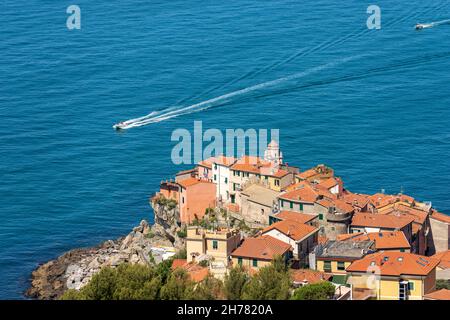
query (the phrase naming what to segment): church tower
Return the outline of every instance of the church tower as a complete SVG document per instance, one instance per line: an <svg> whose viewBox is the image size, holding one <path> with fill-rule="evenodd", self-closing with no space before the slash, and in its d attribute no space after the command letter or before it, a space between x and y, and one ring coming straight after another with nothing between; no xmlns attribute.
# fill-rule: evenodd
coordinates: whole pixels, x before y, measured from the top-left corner
<svg viewBox="0 0 450 320"><path fill-rule="evenodd" d="M265 151L264 156L264 160L271 162L274 166L278 166L282 164L283 162L283 156L278 144L275 140L272 140L268 145L267 149Z"/></svg>

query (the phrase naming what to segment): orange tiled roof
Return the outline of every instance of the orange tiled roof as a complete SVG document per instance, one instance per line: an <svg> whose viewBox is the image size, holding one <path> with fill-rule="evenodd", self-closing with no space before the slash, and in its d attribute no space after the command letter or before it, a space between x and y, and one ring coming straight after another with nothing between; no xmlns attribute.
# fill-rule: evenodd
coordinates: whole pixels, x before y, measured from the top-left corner
<svg viewBox="0 0 450 320"><path fill-rule="evenodd" d="M312 177L317 174L316 170L313 168L312 168L298 174L297 175L299 178L305 180L311 177Z"/></svg>
<svg viewBox="0 0 450 320"><path fill-rule="evenodd" d="M389 195L381 193L378 193L371 196L369 196L369 198L374 205L378 208L383 207L387 205L395 203L399 201L406 202L412 204L414 204L415 200L411 197L406 195L401 194L399 195Z"/></svg>
<svg viewBox="0 0 450 320"><path fill-rule="evenodd" d="M399 216L409 216L413 218L415 222L421 225L423 225L428 217L428 213L422 210L416 208L410 207L400 203L396 203L386 209L384 209L378 210L378 213Z"/></svg>
<svg viewBox="0 0 450 320"><path fill-rule="evenodd" d="M319 194L309 183L302 182L297 184L296 184L290 188L287 189L291 191L284 192L286 193L280 195L280 198L289 200L307 202L311 203L315 202L318 198Z"/></svg>
<svg viewBox="0 0 450 320"><path fill-rule="evenodd" d="M331 274L309 269L292 269L291 272L291 277L294 283L303 283L312 284L317 283L323 281L328 281L332 276Z"/></svg>
<svg viewBox="0 0 450 320"><path fill-rule="evenodd" d="M439 221L446 223L450 223L450 216L433 210L431 213L431 218L432 218Z"/></svg>
<svg viewBox="0 0 450 320"><path fill-rule="evenodd" d="M231 253L231 256L238 257L252 258L256 259L265 260L271 260L277 255L282 255L292 249L290 245L283 242L270 236L261 236L256 238L248 238L244 240L240 246Z"/></svg>
<svg viewBox="0 0 450 320"><path fill-rule="evenodd" d="M313 220L318 217L315 215L310 214L306 214L290 211L282 211L276 215L274 216L282 220L292 220L300 223L305 224Z"/></svg>
<svg viewBox="0 0 450 320"><path fill-rule="evenodd" d="M337 236L337 240L342 241L351 239L353 241L365 241L370 240L375 242L375 250L402 249L409 249L410 245L403 232L401 231L386 231L384 232L364 233L346 234L342 234Z"/></svg>
<svg viewBox="0 0 450 320"><path fill-rule="evenodd" d="M405 253L392 251L383 251L368 255L362 259L354 261L346 270L348 272L369 272L372 270L376 272L376 274L393 276L410 275L417 275L426 276L438 265L439 261L432 258L409 253Z"/></svg>
<svg viewBox="0 0 450 320"><path fill-rule="evenodd" d="M447 269L450 268L450 250L445 251L439 252L432 256L432 258L439 260L439 267L443 269Z"/></svg>
<svg viewBox="0 0 450 320"><path fill-rule="evenodd" d="M324 187L328 189L329 189L339 184L338 180L336 178L332 177L327 179L326 179L319 182L319 185Z"/></svg>
<svg viewBox="0 0 450 320"><path fill-rule="evenodd" d="M301 223L296 221L290 220L282 220L271 225L262 230L263 234L275 229L281 232L295 241L302 240L302 239L318 230L318 229L312 226Z"/></svg>
<svg viewBox="0 0 450 320"><path fill-rule="evenodd" d="M426 294L424 297L427 300L450 300L450 290L443 288L445 289L443 289Z"/></svg>
<svg viewBox="0 0 450 320"><path fill-rule="evenodd" d="M400 229L411 223L415 219L408 217L396 216L365 213L360 212L353 215L351 226L372 227L385 228L392 229L396 229L396 228Z"/></svg>
<svg viewBox="0 0 450 320"><path fill-rule="evenodd" d="M193 185L201 183L213 183L205 180L201 180L196 178L190 177L191 178L184 179L180 181L176 182L184 188L186 188Z"/></svg>
<svg viewBox="0 0 450 320"><path fill-rule="evenodd" d="M203 267L193 262L187 263L187 259L174 259L172 263L172 270L179 268L185 269L191 280L197 282L201 281L207 277L209 271L207 267Z"/></svg>
<svg viewBox="0 0 450 320"><path fill-rule="evenodd" d="M182 267L187 264L187 260L185 259L174 259L172 263L172 266L171 267L173 270L179 267Z"/></svg>
<svg viewBox="0 0 450 320"><path fill-rule="evenodd" d="M356 206L362 208L366 206L369 202L369 200L367 196L360 194L354 193L347 191L346 190L343 194L343 200L347 203L353 206Z"/></svg>

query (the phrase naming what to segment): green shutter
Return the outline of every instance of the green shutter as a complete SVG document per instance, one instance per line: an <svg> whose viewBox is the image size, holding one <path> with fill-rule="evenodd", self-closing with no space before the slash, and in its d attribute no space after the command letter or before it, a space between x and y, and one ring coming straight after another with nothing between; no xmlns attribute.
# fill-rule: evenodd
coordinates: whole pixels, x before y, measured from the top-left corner
<svg viewBox="0 0 450 320"><path fill-rule="evenodd" d="M331 270L331 261L324 261L324 271L327 272L331 272L332 268Z"/></svg>
<svg viewBox="0 0 450 320"><path fill-rule="evenodd" d="M319 220L323 220L323 214L319 214Z"/></svg>
<svg viewBox="0 0 450 320"><path fill-rule="evenodd" d="M218 249L218 241L217 240L213 240L213 249Z"/></svg>
<svg viewBox="0 0 450 320"><path fill-rule="evenodd" d="M242 262L243 262L241 257L238 257L238 263L241 267L242 266Z"/></svg>
<svg viewBox="0 0 450 320"><path fill-rule="evenodd" d="M303 204L301 203L300 202L299 207L300 211L303 211Z"/></svg>
<svg viewBox="0 0 450 320"><path fill-rule="evenodd" d="M257 267L258 265L258 260L257 259L253 259L253 267Z"/></svg>
<svg viewBox="0 0 450 320"><path fill-rule="evenodd" d="M290 202L290 209L293 209L293 202Z"/></svg>

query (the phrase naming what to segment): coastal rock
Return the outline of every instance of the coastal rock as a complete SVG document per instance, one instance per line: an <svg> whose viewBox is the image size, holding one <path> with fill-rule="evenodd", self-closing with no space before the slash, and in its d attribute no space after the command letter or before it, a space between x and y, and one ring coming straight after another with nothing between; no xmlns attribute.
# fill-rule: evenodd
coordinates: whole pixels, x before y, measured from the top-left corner
<svg viewBox="0 0 450 320"><path fill-rule="evenodd" d="M92 277L105 266L116 267L122 263L145 264L153 264L161 261L162 257L157 252L150 254L153 247L174 247L178 250L184 246L184 240L177 237L177 231L180 230L176 222L175 211L167 212L160 208L156 215L155 224L151 226L144 220L127 235L116 240L108 240L95 247L80 249L75 249L65 253L56 259L43 264L32 272L31 286L25 294L29 297L40 299L57 299L68 289L80 289L87 284ZM176 223L172 226L168 220Z"/></svg>

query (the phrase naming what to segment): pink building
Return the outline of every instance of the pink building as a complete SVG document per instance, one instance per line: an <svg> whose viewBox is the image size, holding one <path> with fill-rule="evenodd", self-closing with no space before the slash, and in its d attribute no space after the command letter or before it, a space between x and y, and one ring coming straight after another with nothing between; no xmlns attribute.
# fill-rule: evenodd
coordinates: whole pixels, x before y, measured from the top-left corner
<svg viewBox="0 0 450 320"><path fill-rule="evenodd" d="M207 208L215 208L216 192L216 185L212 182L195 178L188 178L177 182L180 187L179 201L180 217L181 223L191 223L195 218L200 219L204 216Z"/></svg>

